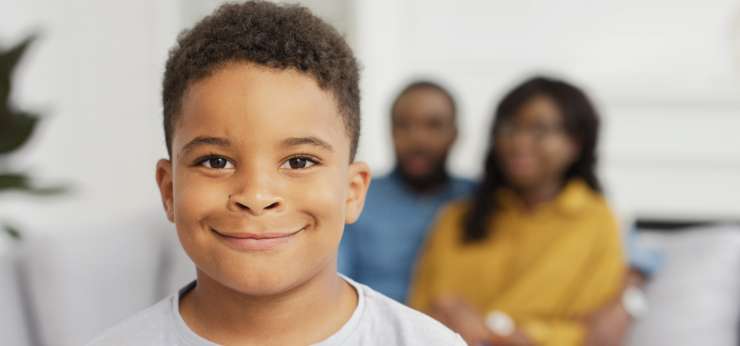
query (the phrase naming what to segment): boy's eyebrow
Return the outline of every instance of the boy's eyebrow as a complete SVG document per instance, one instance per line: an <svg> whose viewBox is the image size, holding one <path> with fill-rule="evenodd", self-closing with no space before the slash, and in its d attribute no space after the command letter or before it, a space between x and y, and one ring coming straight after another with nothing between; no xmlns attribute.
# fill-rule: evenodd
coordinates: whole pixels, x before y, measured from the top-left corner
<svg viewBox="0 0 740 346"><path fill-rule="evenodd" d="M203 145L213 145L223 147L229 147L231 142L227 139L218 137L198 136L186 144L181 151L182 154L184 154L198 146Z"/></svg>
<svg viewBox="0 0 740 346"><path fill-rule="evenodd" d="M294 137L288 138L282 141L282 145L286 147L298 146L303 145L311 145L315 146L320 147L328 151L333 152L333 147L327 142L316 137L312 136L308 136L306 137Z"/></svg>

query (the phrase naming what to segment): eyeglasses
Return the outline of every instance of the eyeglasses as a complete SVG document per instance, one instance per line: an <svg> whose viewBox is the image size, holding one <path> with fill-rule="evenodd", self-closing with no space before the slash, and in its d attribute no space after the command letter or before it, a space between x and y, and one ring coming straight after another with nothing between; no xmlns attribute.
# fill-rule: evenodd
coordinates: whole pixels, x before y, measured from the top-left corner
<svg viewBox="0 0 740 346"><path fill-rule="evenodd" d="M564 130L564 126L560 123L554 124L543 124L521 125L511 122L506 122L499 125L496 129L494 133L495 136L505 139L511 139L515 137L517 133L523 133L538 141L540 141L552 136L562 134Z"/></svg>

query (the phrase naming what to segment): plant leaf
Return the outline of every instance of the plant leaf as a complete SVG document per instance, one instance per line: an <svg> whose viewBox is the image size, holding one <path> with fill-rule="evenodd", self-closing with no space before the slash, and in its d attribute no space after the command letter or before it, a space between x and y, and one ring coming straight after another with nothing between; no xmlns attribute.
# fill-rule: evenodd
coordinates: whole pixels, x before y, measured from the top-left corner
<svg viewBox="0 0 740 346"><path fill-rule="evenodd" d="M12 113L8 110L0 109L0 155L9 153L16 150L25 144L30 138L39 120L38 116L23 112Z"/></svg>
<svg viewBox="0 0 740 346"><path fill-rule="evenodd" d="M38 120L38 116L31 113L15 111L10 103L10 96L12 88L12 80L13 74L18 64L29 46L35 39L37 35L31 35L23 41L15 46L7 50L0 50L0 154L5 154L18 149L27 142L33 132Z"/></svg>
<svg viewBox="0 0 740 346"><path fill-rule="evenodd" d="M14 227L7 224L6 224L2 227L5 231L12 239L17 240L21 240L22 237L20 231L15 228Z"/></svg>
<svg viewBox="0 0 740 346"><path fill-rule="evenodd" d="M15 46L7 50L0 51L0 109L8 109L9 98L11 89L11 82L14 71L18 63L31 43L36 39L37 35L33 34Z"/></svg>
<svg viewBox="0 0 740 346"><path fill-rule="evenodd" d="M39 187L33 186L28 176L24 174L10 173L0 174L0 192L11 190L20 191L34 195L43 196L55 195L63 193L67 191L67 188L62 186L57 186Z"/></svg>
<svg viewBox="0 0 740 346"><path fill-rule="evenodd" d="M29 178L23 174L8 173L6 174L0 174L0 190L11 189L21 189L29 186Z"/></svg>

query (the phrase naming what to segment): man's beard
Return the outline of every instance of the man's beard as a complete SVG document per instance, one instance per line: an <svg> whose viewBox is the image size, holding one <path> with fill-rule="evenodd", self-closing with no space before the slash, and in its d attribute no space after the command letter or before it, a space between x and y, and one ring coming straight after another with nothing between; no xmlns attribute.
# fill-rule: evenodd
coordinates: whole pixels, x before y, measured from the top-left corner
<svg viewBox="0 0 740 346"><path fill-rule="evenodd" d="M437 161L434 167L428 173L421 176L413 176L404 171L403 165L397 163L395 171L396 171L404 183L413 190L420 193L431 192L439 188L448 183L450 177L446 167L446 156Z"/></svg>

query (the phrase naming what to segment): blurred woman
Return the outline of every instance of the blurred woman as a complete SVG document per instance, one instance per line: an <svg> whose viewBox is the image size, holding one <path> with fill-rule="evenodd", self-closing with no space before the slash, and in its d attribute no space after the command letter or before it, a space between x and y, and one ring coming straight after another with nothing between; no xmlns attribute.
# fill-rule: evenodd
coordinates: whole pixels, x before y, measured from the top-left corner
<svg viewBox="0 0 740 346"><path fill-rule="evenodd" d="M472 345L579 345L584 343L587 326L587 316L617 297L621 290L624 262L617 222L604 197L595 172L599 118L593 105L581 90L565 82L549 78L537 77L524 82L506 95L496 109L483 180L471 200L449 205L439 216L419 261L409 300L411 306L428 313L459 332Z"/></svg>

